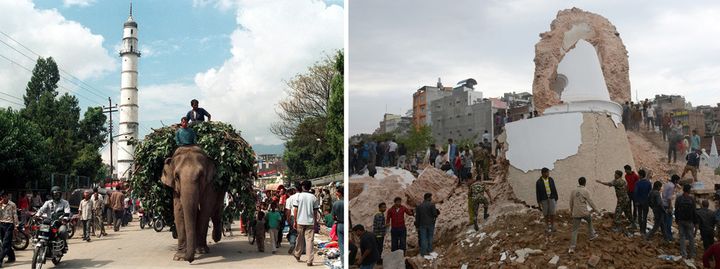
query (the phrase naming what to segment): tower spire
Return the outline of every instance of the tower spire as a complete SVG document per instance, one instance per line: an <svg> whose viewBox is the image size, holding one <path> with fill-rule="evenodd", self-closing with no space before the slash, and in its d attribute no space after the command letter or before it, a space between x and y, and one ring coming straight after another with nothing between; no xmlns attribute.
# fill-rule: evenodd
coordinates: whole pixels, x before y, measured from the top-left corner
<svg viewBox="0 0 720 269"><path fill-rule="evenodd" d="M133 12L132 5L132 0L130 0L130 13L129 13L131 17L132 15L132 10Z"/></svg>

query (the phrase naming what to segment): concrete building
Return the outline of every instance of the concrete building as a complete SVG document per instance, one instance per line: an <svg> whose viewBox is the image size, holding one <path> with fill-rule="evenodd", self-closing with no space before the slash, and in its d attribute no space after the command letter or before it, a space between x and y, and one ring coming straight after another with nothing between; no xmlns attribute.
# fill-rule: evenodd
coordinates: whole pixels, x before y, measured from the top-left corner
<svg viewBox="0 0 720 269"><path fill-rule="evenodd" d="M432 102L430 107L430 111L432 115L432 135L436 143L443 143L451 138L457 141L466 140L471 140L478 143L480 138L486 129L492 134L492 124L493 105L491 100L483 99L482 92L474 90L474 86L478 83L473 79L468 79L460 82L454 87L450 96L446 96Z"/></svg>
<svg viewBox="0 0 720 269"><path fill-rule="evenodd" d="M715 136L720 134L720 103L718 103L716 107L708 106L698 106L697 109L699 111L704 115L705 121L705 136Z"/></svg>
<svg viewBox="0 0 720 269"><path fill-rule="evenodd" d="M692 130L696 130L701 137L705 137L705 120L704 116L701 111L693 110L680 110L671 113L671 116L674 122L681 121L683 129L683 134L690 135Z"/></svg>
<svg viewBox="0 0 720 269"><path fill-rule="evenodd" d="M403 134L407 133L410 129L412 125L412 117L405 117L400 115L385 113L383 119L380 123L380 127L374 132L380 134L386 133L390 133L394 132L399 134Z"/></svg>
<svg viewBox="0 0 720 269"><path fill-rule="evenodd" d="M138 85L137 81L138 75L138 62L140 55L140 51L138 47L138 26L132 15L132 3L130 3L130 15L124 24L122 44L119 53L122 60L120 98L119 113L120 111L119 126L119 130L117 166L117 175L120 180L127 180L132 170L133 157L135 146L129 144L128 141L138 139Z"/></svg>
<svg viewBox="0 0 720 269"><path fill-rule="evenodd" d="M416 128L423 125L432 125L431 113L429 106L432 102L441 98L449 96L452 94L452 87L444 87L442 84L439 78L436 87L430 86L424 86L417 90L413 95L413 107L412 122Z"/></svg>
<svg viewBox="0 0 720 269"><path fill-rule="evenodd" d="M666 95L655 95L655 102L660 108L664 112L672 112L681 110L685 110L686 108L685 100L683 96L675 95Z"/></svg>

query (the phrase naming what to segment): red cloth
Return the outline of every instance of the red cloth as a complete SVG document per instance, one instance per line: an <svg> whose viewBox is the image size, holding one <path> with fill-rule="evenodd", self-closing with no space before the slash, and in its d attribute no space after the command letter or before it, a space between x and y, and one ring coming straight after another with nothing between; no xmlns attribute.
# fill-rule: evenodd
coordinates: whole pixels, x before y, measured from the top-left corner
<svg viewBox="0 0 720 269"><path fill-rule="evenodd" d="M18 204L18 208L21 209L25 210L29 209L29 207L30 203L28 198L26 197L28 196L24 196L19 200Z"/></svg>
<svg viewBox="0 0 720 269"><path fill-rule="evenodd" d="M628 186L628 191L630 192L634 192L635 186L635 185L639 180L639 176L633 171L632 173L624 175Z"/></svg>
<svg viewBox="0 0 720 269"><path fill-rule="evenodd" d="M710 262L709 262L711 257L714 259L715 263L714 269L720 269L720 243L716 243L712 245L708 248L708 249L704 254L702 258L703 262L703 266L706 268L710 268Z"/></svg>
<svg viewBox="0 0 720 269"><path fill-rule="evenodd" d="M331 241L336 241L338 240L336 224L333 224L333 225L329 234Z"/></svg>
<svg viewBox="0 0 720 269"><path fill-rule="evenodd" d="M406 214L410 215L406 212L409 212L409 209L402 205L399 206L393 205L388 211L386 218L391 221L391 227L394 228L406 228L405 221L405 214Z"/></svg>
<svg viewBox="0 0 720 269"><path fill-rule="evenodd" d="M286 201L289 196L290 195L284 194L280 197L279 204L280 205L285 205L286 203Z"/></svg>

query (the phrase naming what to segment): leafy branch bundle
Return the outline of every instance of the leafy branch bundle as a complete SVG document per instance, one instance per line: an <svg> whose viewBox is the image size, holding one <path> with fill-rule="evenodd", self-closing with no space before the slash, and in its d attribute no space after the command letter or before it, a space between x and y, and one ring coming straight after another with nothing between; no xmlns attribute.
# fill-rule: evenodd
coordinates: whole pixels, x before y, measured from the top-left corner
<svg viewBox="0 0 720 269"><path fill-rule="evenodd" d="M214 121L201 123L193 126L198 138L198 144L216 165L216 174L214 180L214 187L219 191L233 194L235 205L224 211L223 218L236 217L242 213L243 216L253 216L255 211L256 199L253 187L255 155L252 148L230 124ZM143 141L136 142L135 157L135 171L129 181L135 197L141 199L145 208L161 216L167 224L174 226L172 189L164 185L160 180L164 164L164 160L172 156L177 146L175 142L175 133L179 126L175 125L156 129L145 137Z"/></svg>

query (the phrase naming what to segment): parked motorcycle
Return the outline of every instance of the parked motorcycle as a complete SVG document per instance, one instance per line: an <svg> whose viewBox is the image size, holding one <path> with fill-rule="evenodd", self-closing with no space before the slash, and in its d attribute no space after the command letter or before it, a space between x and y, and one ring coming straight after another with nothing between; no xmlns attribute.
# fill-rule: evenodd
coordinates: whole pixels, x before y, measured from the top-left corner
<svg viewBox="0 0 720 269"><path fill-rule="evenodd" d="M59 211L44 219L39 219L37 224L32 226L32 230L37 231L33 240L35 247L32 260L32 269L41 269L45 263L46 259L50 259L56 265L60 263L63 256L67 251L67 246L65 241L60 237L59 230L62 225L69 223L68 215L61 211Z"/></svg>
<svg viewBox="0 0 720 269"><path fill-rule="evenodd" d="M13 235L13 241L12 246L14 250L23 250L27 248L29 244L29 235L24 228L22 224L19 224L16 230L14 230Z"/></svg>
<svg viewBox="0 0 720 269"><path fill-rule="evenodd" d="M153 214L152 221L153 228L156 232L160 232L164 229L165 225L165 224L159 214Z"/></svg>
<svg viewBox="0 0 720 269"><path fill-rule="evenodd" d="M140 208L138 211L139 220L141 229L144 229L147 224L148 227L151 226L150 214L146 214L143 208Z"/></svg>
<svg viewBox="0 0 720 269"><path fill-rule="evenodd" d="M74 214L76 215L73 215L67 225L68 231L68 239L73 238L77 226L80 219L80 218L79 214Z"/></svg>

